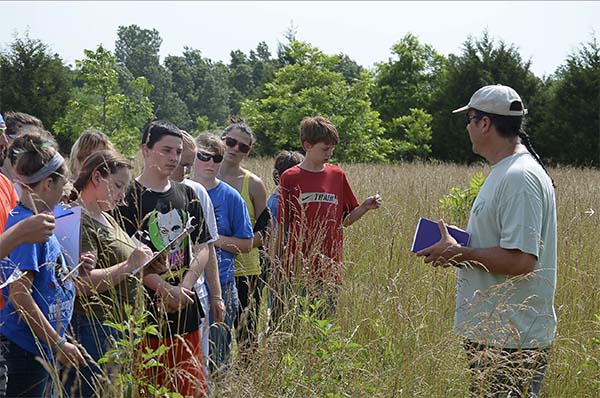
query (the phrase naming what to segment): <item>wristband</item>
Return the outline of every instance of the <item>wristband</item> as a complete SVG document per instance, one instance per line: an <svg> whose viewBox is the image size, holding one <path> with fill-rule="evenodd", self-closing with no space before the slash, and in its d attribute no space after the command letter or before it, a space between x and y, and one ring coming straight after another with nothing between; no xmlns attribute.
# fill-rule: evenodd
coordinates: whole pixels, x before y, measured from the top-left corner
<svg viewBox="0 0 600 398"><path fill-rule="evenodd" d="M66 336L62 336L58 341L52 344L52 352L55 353L67 342L67 340Z"/></svg>
<svg viewBox="0 0 600 398"><path fill-rule="evenodd" d="M224 301L222 297L220 296L214 295L209 297L212 299L216 299L217 300Z"/></svg>

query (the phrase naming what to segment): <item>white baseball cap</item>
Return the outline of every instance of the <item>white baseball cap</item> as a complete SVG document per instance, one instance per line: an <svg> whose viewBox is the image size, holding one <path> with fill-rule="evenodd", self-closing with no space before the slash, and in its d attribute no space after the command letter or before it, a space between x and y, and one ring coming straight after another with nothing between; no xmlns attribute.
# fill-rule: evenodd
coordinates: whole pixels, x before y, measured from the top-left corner
<svg viewBox="0 0 600 398"><path fill-rule="evenodd" d="M468 104L460 108L454 110L453 113L464 112L472 108L484 112L492 114L508 116L523 116L527 114L527 109L524 108L521 98L515 90L507 86L498 84L485 86L476 91L472 96Z"/></svg>

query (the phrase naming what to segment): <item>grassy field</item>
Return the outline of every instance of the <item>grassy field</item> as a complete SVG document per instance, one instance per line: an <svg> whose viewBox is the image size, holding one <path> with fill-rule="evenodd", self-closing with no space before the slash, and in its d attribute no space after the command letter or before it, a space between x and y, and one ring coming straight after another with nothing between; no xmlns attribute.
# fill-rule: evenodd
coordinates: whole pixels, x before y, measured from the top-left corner
<svg viewBox="0 0 600 398"><path fill-rule="evenodd" d="M409 251L416 222L421 215L433 218L445 217L447 222L453 223L440 209L439 200L452 186L467 187L471 176L478 171L489 172L485 165L465 166L438 164L362 165L343 165L359 200L378 191L384 197L384 204L379 211L370 213L346 231L346 279L336 316L331 324L324 324L309 316L297 317L284 332L275 331L262 341L259 351L243 364L238 358L216 393L224 397L466 397L469 380L465 372L466 363L460 339L452 334L456 277L453 269L434 269L424 264ZM543 390L544 397L600 397L600 345L592 341L600 335L600 326L594 319L600 311L598 223L600 212L600 172L586 169L558 168L549 170L557 186L559 254L556 308L559 320L558 332ZM247 161L246 166L262 177L270 190L272 159Z"/></svg>

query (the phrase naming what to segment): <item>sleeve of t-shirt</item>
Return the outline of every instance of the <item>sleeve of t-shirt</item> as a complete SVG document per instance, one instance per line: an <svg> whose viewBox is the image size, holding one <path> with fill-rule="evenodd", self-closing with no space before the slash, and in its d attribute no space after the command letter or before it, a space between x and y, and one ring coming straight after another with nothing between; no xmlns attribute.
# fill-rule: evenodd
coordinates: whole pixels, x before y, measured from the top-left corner
<svg viewBox="0 0 600 398"><path fill-rule="evenodd" d="M216 217L214 211L214 207L211 201L209 196L206 191L202 191L194 187L194 192L200 203L204 214L207 225L211 238L207 243L215 242L218 238L218 229L216 221Z"/></svg>
<svg viewBox="0 0 600 398"><path fill-rule="evenodd" d="M501 198L498 216L501 227L500 247L507 249L517 249L523 252L538 256L541 243L541 231L543 219L543 202L540 194L532 184L528 184L517 177L509 177L507 183L506 196ZM509 188L517 184L518 189L514 191Z"/></svg>
<svg viewBox="0 0 600 398"><path fill-rule="evenodd" d="M22 271L32 271L39 272L39 256L44 245L39 243L37 244L26 243L20 245L11 252L9 256L11 262Z"/></svg>
<svg viewBox="0 0 600 398"><path fill-rule="evenodd" d="M13 208L15 206L19 200L19 196L13 184L11 182L7 187L9 194L8 194L10 202Z"/></svg>
<svg viewBox="0 0 600 398"><path fill-rule="evenodd" d="M188 194L188 201L189 205L188 210L190 216L195 217L191 224L195 226L194 230L191 234L192 241L196 244L201 244L208 243L211 239L207 224L202 207L194 192L192 188L186 185L185 187Z"/></svg>
<svg viewBox="0 0 600 398"><path fill-rule="evenodd" d="M232 219L230 220L233 233L232 236L238 238L245 239L254 237L253 229L250 217L248 212L247 207L242 197L238 195L231 205L232 209Z"/></svg>
<svg viewBox="0 0 600 398"><path fill-rule="evenodd" d="M358 201L352 189L345 173L343 173L343 199L344 197L343 210L344 218L353 210L359 206Z"/></svg>
<svg viewBox="0 0 600 398"><path fill-rule="evenodd" d="M271 219L276 219L277 215L278 203L278 193L272 193L269 197L267 201L267 205L271 214Z"/></svg>
<svg viewBox="0 0 600 398"><path fill-rule="evenodd" d="M280 185L278 197L278 209L276 217L278 223L281 223L284 219L284 217L289 217L289 208L290 189L288 179L288 175L284 172L280 178Z"/></svg>

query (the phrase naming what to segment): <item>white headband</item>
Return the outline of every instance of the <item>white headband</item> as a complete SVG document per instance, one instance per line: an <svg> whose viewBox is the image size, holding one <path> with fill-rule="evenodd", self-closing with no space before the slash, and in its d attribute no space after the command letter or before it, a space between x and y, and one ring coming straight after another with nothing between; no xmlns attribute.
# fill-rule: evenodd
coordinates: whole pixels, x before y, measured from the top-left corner
<svg viewBox="0 0 600 398"><path fill-rule="evenodd" d="M65 162L64 158L57 152L44 166L33 174L28 176L20 175L18 176L21 183L28 184L32 184L41 181L49 176L58 170Z"/></svg>

